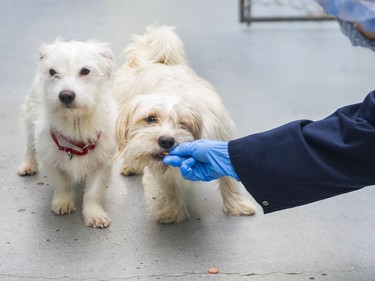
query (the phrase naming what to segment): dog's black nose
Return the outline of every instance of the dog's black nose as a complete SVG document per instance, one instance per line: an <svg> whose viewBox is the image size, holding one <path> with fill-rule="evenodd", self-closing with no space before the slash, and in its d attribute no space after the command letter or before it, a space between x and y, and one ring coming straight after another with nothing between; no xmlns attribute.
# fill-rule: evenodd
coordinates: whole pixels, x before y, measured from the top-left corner
<svg viewBox="0 0 375 281"><path fill-rule="evenodd" d="M175 139L173 137L165 136L161 136L160 138L159 136L158 142L159 146L165 149L171 149L173 147L175 143Z"/></svg>
<svg viewBox="0 0 375 281"><path fill-rule="evenodd" d="M59 92L59 98L61 102L65 104L69 104L73 102L75 98L76 95L75 94L73 91L66 90Z"/></svg>

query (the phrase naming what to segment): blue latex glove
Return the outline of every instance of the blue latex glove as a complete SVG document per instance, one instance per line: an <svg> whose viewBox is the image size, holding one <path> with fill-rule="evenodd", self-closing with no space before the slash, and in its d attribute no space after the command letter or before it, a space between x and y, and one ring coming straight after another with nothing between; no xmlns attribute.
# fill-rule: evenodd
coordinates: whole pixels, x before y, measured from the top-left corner
<svg viewBox="0 0 375 281"><path fill-rule="evenodd" d="M179 167L182 175L185 179L193 181L210 181L226 176L230 176L238 180L239 178L234 170L229 157L228 148L228 142L207 140L198 140L192 142L182 143L169 151L170 155L163 157L163 162L168 165Z"/></svg>

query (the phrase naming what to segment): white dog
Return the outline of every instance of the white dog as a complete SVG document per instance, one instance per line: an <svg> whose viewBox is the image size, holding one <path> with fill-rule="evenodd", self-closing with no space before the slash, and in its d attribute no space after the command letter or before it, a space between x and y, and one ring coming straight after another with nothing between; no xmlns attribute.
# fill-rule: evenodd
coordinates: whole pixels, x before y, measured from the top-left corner
<svg viewBox="0 0 375 281"><path fill-rule="evenodd" d="M22 176L31 175L38 172L38 162L42 166L54 189L54 193L52 201L52 210L59 215L68 214L76 210L74 199L73 184L84 181L85 187L83 199L83 213L85 225L95 227L106 227L110 225L110 220L103 208L104 193L110 182L112 169L112 160L116 151L116 147L114 130L116 119L116 108L114 99L110 94L110 77L112 72L113 58L112 52L105 44L93 41L85 42L72 41L66 42L58 38L54 43L49 45L45 44L41 45L39 66L30 93L26 98L23 110L27 132L27 148L25 157L18 170L18 174Z"/></svg>
<svg viewBox="0 0 375 281"><path fill-rule="evenodd" d="M222 140L227 140L231 137L234 125L220 98L209 83L196 75L186 62L183 44L174 31L173 27L149 25L145 35L135 37L133 42L126 48L125 53L126 63L117 71L114 83L113 92L120 105L119 117L116 126L116 131L119 147L119 151L125 160L122 170L122 175L129 175L144 172L143 185L151 185L161 189L164 199L164 204L155 216L160 223L178 223L184 221L189 215L184 200L184 187L192 183L183 179L178 169L163 164L162 157L167 151L180 143L202 138ZM251 215L256 211L245 195L241 193L237 181L229 177L225 177L219 180L219 185L224 203L224 213L234 215Z"/></svg>

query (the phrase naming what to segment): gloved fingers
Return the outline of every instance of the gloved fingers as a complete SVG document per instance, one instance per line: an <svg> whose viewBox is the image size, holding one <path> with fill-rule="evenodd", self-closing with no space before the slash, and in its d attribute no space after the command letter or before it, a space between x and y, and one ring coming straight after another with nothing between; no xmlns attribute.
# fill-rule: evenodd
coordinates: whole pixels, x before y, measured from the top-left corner
<svg viewBox="0 0 375 281"><path fill-rule="evenodd" d="M175 167L180 167L184 160L188 159L184 157L174 156L168 156L168 155L163 157L163 163L167 165L169 165Z"/></svg>
<svg viewBox="0 0 375 281"><path fill-rule="evenodd" d="M180 169L181 175L182 175L184 179L192 181L199 181L200 179L195 176L194 171L191 167L185 165L181 165Z"/></svg>
<svg viewBox="0 0 375 281"><path fill-rule="evenodd" d="M175 156L190 156L192 155L191 148L190 150L192 143L190 142L186 142L178 145L169 151L170 155Z"/></svg>
<svg viewBox="0 0 375 281"><path fill-rule="evenodd" d="M185 159L181 164L181 166L185 166L192 167L196 164L196 160L194 158L190 157L191 158L185 158Z"/></svg>

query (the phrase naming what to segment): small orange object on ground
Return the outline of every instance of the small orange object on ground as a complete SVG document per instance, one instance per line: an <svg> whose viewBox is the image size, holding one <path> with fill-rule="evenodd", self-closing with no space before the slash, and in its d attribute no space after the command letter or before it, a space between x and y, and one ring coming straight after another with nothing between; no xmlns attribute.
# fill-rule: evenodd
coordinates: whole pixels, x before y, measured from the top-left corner
<svg viewBox="0 0 375 281"><path fill-rule="evenodd" d="M219 273L219 269L214 267L210 267L208 270L208 273L211 274L218 274Z"/></svg>

